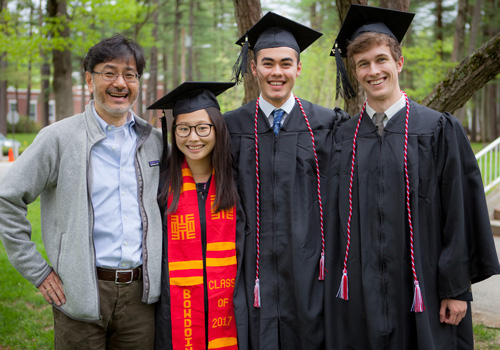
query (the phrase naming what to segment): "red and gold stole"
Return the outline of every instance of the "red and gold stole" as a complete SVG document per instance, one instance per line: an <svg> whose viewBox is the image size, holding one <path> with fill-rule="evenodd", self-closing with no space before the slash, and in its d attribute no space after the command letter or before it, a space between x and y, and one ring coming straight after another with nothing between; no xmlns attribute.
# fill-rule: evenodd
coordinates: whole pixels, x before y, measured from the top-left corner
<svg viewBox="0 0 500 350"><path fill-rule="evenodd" d="M211 206L215 200L216 188L215 176L212 178L205 207L206 219L206 268L207 282L203 278L203 258L200 219L196 184L185 160L182 167L183 181L177 212L168 215L168 258L171 306L172 339L173 349L205 349L205 294L204 281L207 285L208 297L208 349L237 349L237 336L234 315L233 296L236 274L236 251L235 247L236 227L236 207L214 213ZM171 195L168 201L169 206L172 200Z"/></svg>

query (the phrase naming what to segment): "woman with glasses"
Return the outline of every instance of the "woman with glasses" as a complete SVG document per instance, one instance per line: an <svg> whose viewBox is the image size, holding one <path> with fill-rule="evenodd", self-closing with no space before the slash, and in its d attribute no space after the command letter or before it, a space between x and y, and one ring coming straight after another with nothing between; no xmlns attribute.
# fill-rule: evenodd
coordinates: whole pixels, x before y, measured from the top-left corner
<svg viewBox="0 0 500 350"><path fill-rule="evenodd" d="M159 196L159 204L163 214L163 237L162 292L156 315L156 349L206 349L211 348L238 349L233 297L236 283L237 263L241 250L236 247L236 233L244 223L237 219L237 193L232 176L231 143L216 97L235 83L215 83L185 82L148 108L151 109L172 109L173 119L170 136L171 150L168 154L166 127L166 117L162 118L165 149L161 164Z"/></svg>

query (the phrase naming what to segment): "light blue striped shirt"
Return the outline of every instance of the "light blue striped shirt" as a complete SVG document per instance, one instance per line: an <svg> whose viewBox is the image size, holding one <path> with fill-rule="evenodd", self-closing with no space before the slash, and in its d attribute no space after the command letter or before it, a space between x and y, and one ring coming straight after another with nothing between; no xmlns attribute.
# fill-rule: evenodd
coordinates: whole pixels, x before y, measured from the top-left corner
<svg viewBox="0 0 500 350"><path fill-rule="evenodd" d="M126 123L120 127L109 125L98 116L93 106L94 115L105 133L107 138L97 143L92 150L93 185L92 192L92 203L94 210L94 230L93 234L97 266L112 268L133 268L142 264L142 225L138 197L138 189L135 164L135 155L137 140L137 136L133 128L135 122L129 112Z"/></svg>

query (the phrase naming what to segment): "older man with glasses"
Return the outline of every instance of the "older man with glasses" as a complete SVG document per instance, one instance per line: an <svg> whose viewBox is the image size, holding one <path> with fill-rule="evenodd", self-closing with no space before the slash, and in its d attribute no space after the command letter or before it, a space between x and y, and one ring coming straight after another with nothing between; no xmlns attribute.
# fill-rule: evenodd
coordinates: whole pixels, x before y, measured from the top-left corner
<svg viewBox="0 0 500 350"><path fill-rule="evenodd" d="M98 43L90 49L83 63L88 87L95 99L88 104L83 113L65 119L43 129L32 144L13 165L0 184L0 236L13 265L24 277L38 288L46 300L53 306L55 337L55 348L60 349L151 349L154 344L154 303L159 300L161 263L161 219L156 200L162 142L161 133L130 111L139 93L139 80L145 66L144 53L139 45L121 35L115 35ZM42 235L49 262L42 258L31 239L31 225L26 218L27 206L39 196L41 197Z"/></svg>

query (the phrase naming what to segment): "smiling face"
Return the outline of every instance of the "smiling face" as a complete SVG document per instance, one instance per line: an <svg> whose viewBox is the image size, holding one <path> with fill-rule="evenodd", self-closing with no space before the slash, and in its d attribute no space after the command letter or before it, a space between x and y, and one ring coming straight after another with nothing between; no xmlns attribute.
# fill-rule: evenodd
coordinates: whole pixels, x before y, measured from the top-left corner
<svg viewBox="0 0 500 350"><path fill-rule="evenodd" d="M383 112L399 100L401 97L399 82L399 73L402 71L404 60L402 56L397 61L393 58L389 46L385 44L381 45L374 44L364 51L352 55L352 60L354 64L356 78L367 95L368 104L378 112Z"/></svg>
<svg viewBox="0 0 500 350"><path fill-rule="evenodd" d="M195 128L191 128L190 136L184 137L180 137L175 134L175 139L177 147L184 155L191 169L195 166L211 166L211 160L212 152L215 146L216 138L216 132L213 126L209 135L205 137L201 137L197 135ZM189 113L176 115L175 125L195 126L199 124L213 124L206 110L202 109Z"/></svg>
<svg viewBox="0 0 500 350"><path fill-rule="evenodd" d="M115 81L107 81L103 79L103 74L93 74L90 72L86 72L86 81L90 92L94 94L96 111L101 118L107 123L111 125L120 126L124 124L129 110L135 102L137 98L139 89L139 81L133 82L126 82L121 74ZM124 59L117 59L110 61L97 64L94 68L93 72L108 72L122 74L130 73L137 74L136 64L133 58L128 60Z"/></svg>
<svg viewBox="0 0 500 350"><path fill-rule="evenodd" d="M251 62L252 73L257 79L263 98L274 106L279 108L289 98L296 79L301 74L301 62L298 62L298 54L294 49L287 47L279 47L277 48L270 48L262 49L255 54L255 61Z"/></svg>

